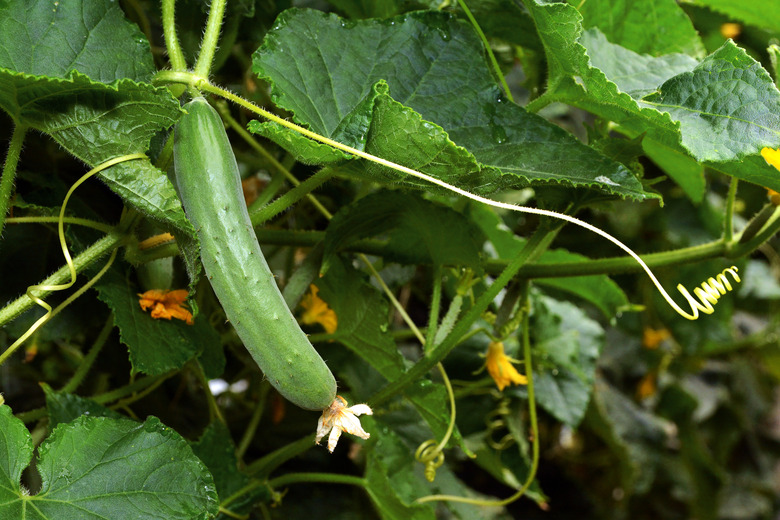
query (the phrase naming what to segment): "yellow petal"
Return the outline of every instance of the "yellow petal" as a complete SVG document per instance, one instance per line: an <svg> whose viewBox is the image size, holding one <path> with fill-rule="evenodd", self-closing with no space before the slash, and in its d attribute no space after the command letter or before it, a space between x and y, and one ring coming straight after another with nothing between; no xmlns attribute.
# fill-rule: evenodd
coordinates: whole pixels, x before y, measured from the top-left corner
<svg viewBox="0 0 780 520"><path fill-rule="evenodd" d="M337 330L338 322L336 313L317 295L319 290L316 285L311 285L310 290L301 301L301 305L304 309L301 319L302 323L309 325L317 323L321 325L327 333L332 334Z"/></svg>
<svg viewBox="0 0 780 520"><path fill-rule="evenodd" d="M765 147L761 150L761 154L767 163L779 170L780 170L780 149L775 150L775 149Z"/></svg>
<svg viewBox="0 0 780 520"><path fill-rule="evenodd" d="M516 385L522 385L527 384L527 377L519 373L514 367L510 358L504 353L504 347L502 342L491 342L488 347L486 358L486 367L488 372L493 379L500 391L511 384Z"/></svg>

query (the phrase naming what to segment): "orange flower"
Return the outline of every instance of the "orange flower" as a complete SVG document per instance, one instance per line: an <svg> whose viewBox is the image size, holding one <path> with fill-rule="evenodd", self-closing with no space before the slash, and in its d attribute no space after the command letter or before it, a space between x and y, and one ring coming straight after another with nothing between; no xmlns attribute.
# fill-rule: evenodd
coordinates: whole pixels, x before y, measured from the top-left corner
<svg viewBox="0 0 780 520"><path fill-rule="evenodd" d="M184 321L189 325L193 325L193 318L191 312L183 305L188 295L187 290L182 289L173 291L151 290L139 295L139 303L143 311L151 308L151 317L157 319L165 319L170 320L174 318Z"/></svg>
<svg viewBox="0 0 780 520"><path fill-rule="evenodd" d="M656 394L657 390L657 379L655 373L652 372L645 375L639 383L637 390L637 396L641 399L645 399L652 396Z"/></svg>
<svg viewBox="0 0 780 520"><path fill-rule="evenodd" d="M301 322L307 325L318 323L324 328L327 333L331 334L336 331L338 323L336 313L328 307L327 303L317 296L319 289L313 283L310 287L310 293L306 294L301 301L301 305L305 310L301 316Z"/></svg>
<svg viewBox="0 0 780 520"><path fill-rule="evenodd" d="M742 28L741 24L737 23L730 22L728 23L723 23L720 28L720 32L723 37L727 39L731 38L732 39L737 38L741 34Z"/></svg>
<svg viewBox="0 0 780 520"><path fill-rule="evenodd" d="M527 377L519 373L512 364L517 362L506 355L504 351L504 346L502 342L490 342L486 355L486 367L488 372L495 382L501 392L509 384L518 385L524 385L528 382Z"/></svg>
<svg viewBox="0 0 780 520"><path fill-rule="evenodd" d="M644 347L650 350L657 349L660 344L665 340L671 338L670 332L666 328L658 329L646 328L643 332L643 339L642 343Z"/></svg>

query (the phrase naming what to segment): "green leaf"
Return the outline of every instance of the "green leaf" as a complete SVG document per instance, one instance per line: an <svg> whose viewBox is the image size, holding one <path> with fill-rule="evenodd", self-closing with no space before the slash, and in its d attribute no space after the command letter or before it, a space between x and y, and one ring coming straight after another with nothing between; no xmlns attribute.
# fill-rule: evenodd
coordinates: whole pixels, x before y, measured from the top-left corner
<svg viewBox="0 0 780 520"><path fill-rule="evenodd" d="M333 339L342 343L377 370L381 375L391 381L405 370L405 362L398 350L392 337L388 332L388 304L386 299L363 279L363 275L344 261L336 257L325 275L315 282L319 290L318 296L337 314L338 326Z"/></svg>
<svg viewBox="0 0 780 520"><path fill-rule="evenodd" d="M57 392L52 389L48 384L43 383L41 384L46 396L46 405L49 417L49 423L48 427L50 432L57 426L62 423L68 423L82 416L99 417L108 417L116 419L122 419L126 417L90 399L67 393Z"/></svg>
<svg viewBox="0 0 780 520"><path fill-rule="evenodd" d="M775 189L780 189L780 177L756 155L766 143L780 141L777 132L778 111L776 105L778 93L765 71L732 43L727 44L692 70L673 77L657 87L662 93L650 98L651 104L634 99L618 87L615 81L624 81L619 74L630 70L629 63L637 60L650 66L656 62L626 49L618 53L613 44L604 44L591 36L585 39L594 49L586 49L583 43L582 19L575 8L567 4L525 0L545 48L549 72L548 92L543 96L582 108L617 124L619 130L632 138L642 134L671 151L675 150L685 156L690 152L697 161L721 161L706 164L730 175ZM740 91L740 96L727 95L723 84L709 81L708 71L721 74L721 79ZM703 83L702 95L692 96L682 104L681 92L694 92L693 78ZM609 77L600 69L591 65L592 58L616 77ZM694 178L686 188L694 194L699 180ZM733 120L733 113L753 118L742 121ZM600 61L595 55L604 51L607 57ZM753 167L745 170L741 164L747 160ZM672 99L680 103L680 109L670 105ZM640 81L639 86L644 88L649 85ZM649 81L650 75L645 75L643 81ZM674 66L683 66L682 60Z"/></svg>
<svg viewBox="0 0 780 520"><path fill-rule="evenodd" d="M764 0L761 2L747 2L740 0L686 0L686 2L696 5L708 7L713 10L724 14L734 19L739 20L754 26L767 29L774 32L780 32L780 1L776 0Z"/></svg>
<svg viewBox="0 0 780 520"><path fill-rule="evenodd" d="M741 159L745 156L754 154L764 147L777 148L780 144L780 94L766 70L731 41L726 41L721 48L706 58L690 72L678 75L661 85L658 92L644 98L641 103L671 114L673 118L680 122L683 146L700 160L719 162Z"/></svg>
<svg viewBox="0 0 780 520"><path fill-rule="evenodd" d="M188 325L179 320L163 320L153 319L148 312L143 312L140 307L138 296L134 290L135 286L119 268L113 268L96 285L99 299L107 304L113 311L115 325L119 328L121 341L127 345L133 370L151 375L156 375L180 368L199 353L213 348L214 344L220 345L219 335L209 323L206 316L199 314L194 320L194 325Z"/></svg>
<svg viewBox="0 0 780 520"><path fill-rule="evenodd" d="M69 72L76 70L96 81L108 83L118 79L129 78L139 81L149 81L156 71L149 43L137 25L126 20L119 4L111 0L72 0L53 3L47 0L7 0L0 4L0 68L26 73L31 75L67 78Z"/></svg>
<svg viewBox="0 0 780 520"><path fill-rule="evenodd" d="M10 407L6 405L0 405L0 517L9 519L16 518L24 518L25 502L19 498L25 494L20 485L21 474L33 458L33 445L31 435L22 422L14 417Z"/></svg>
<svg viewBox="0 0 780 520"><path fill-rule="evenodd" d="M215 421L208 426L198 441L190 443L193 452L207 467L214 479L219 498L223 501L249 484L249 477L239 471L234 444L227 426L223 422ZM270 501L270 489L261 486L253 492L247 493L241 498L231 503L229 509L233 514L247 514L253 504L259 500ZM224 515L219 518L228 518Z"/></svg>
<svg viewBox="0 0 780 520"><path fill-rule="evenodd" d="M498 38L528 49L541 50L541 43L535 30L533 22L526 11L514 0L470 0L467 5L481 28L488 38Z"/></svg>
<svg viewBox="0 0 780 520"><path fill-rule="evenodd" d="M540 296L533 299L531 334L535 367L534 377L538 404L559 420L573 427L577 426L585 414L589 403L595 377L596 363L604 343L604 331L598 323L590 319L577 307L567 302L560 302L544 296Z"/></svg>
<svg viewBox="0 0 780 520"><path fill-rule="evenodd" d="M70 423L59 425L48 439L40 446L37 467L42 483L40 493L30 496L20 488L21 472L32 456L32 441L22 422L12 416L7 406L1 406L0 412L0 517L40 519L111 518L205 520L218 512L218 500L211 475L179 435L152 417L142 424L125 419L83 416Z"/></svg>
<svg viewBox="0 0 780 520"><path fill-rule="evenodd" d="M482 44L469 25L437 12L418 12L383 21L372 20L348 23L335 16L314 11L291 9L283 12L253 57L255 73L271 81L273 102L294 114L294 118L316 132L372 154L403 164L467 189L486 194L502 189L545 183L561 183L568 186L586 186L619 196L640 199L648 196L629 171L578 142L572 135L504 99L485 61ZM400 175L385 168L367 165L367 174L397 181ZM401 177L402 182L430 189L429 183ZM359 131L365 121L371 121L368 134Z"/></svg>
<svg viewBox="0 0 780 520"><path fill-rule="evenodd" d="M47 134L73 155L93 167L118 156L147 152L152 135L174 124L180 113L179 105L167 89L158 88L128 80L121 80L111 85L94 82L78 72L72 72L64 79L36 76L0 69L0 105L16 122ZM118 164L100 173L100 177L127 203L154 219L163 221L174 228L193 234L192 225L186 219L175 191L167 176L147 160L134 160Z"/></svg>
<svg viewBox="0 0 780 520"><path fill-rule="evenodd" d="M348 206L343 207L332 219L327 229L324 254L323 271L327 270L334 255L360 240L365 238L381 236L386 239L386 260L406 264L463 265L479 270L479 244L477 240L478 230L458 212L426 200L410 193L383 190L369 195Z"/></svg>
<svg viewBox="0 0 780 520"><path fill-rule="evenodd" d="M387 430L381 435L371 451L367 462L365 478L367 492L384 520L433 520L435 516L433 507L423 504L411 505L412 500L418 497L420 490L427 488L419 471L415 472L414 468L417 464L410 449Z"/></svg>
<svg viewBox="0 0 780 520"><path fill-rule="evenodd" d="M612 42L638 53L656 56L675 53L682 53L694 56L704 56L704 47L691 21L675 0L656 0L645 2L636 2L629 0L589 0L585 2L569 0L569 3L577 7L584 20L584 28L597 27Z"/></svg>
<svg viewBox="0 0 780 520"><path fill-rule="evenodd" d="M593 405L586 418L586 422L607 444L616 454L615 459L619 461L620 484L628 494L641 494L647 492L655 477L657 463L667 437L666 430L671 424L647 412L605 381L598 379L593 396Z"/></svg>
<svg viewBox="0 0 780 520"><path fill-rule="evenodd" d="M635 99L640 99L644 96L653 92L665 81L679 74L690 71L700 63L689 55L676 53L655 57L645 54L638 54L614 43L610 43L604 34L597 29L591 29L582 32L581 43L587 50L592 66L598 68L612 81L616 84L619 90L628 94Z"/></svg>

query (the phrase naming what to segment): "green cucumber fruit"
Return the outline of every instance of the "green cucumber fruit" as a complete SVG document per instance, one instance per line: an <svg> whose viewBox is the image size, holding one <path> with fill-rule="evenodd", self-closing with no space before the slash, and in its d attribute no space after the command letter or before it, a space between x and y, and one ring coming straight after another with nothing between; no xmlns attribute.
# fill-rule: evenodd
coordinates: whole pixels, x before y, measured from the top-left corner
<svg viewBox="0 0 780 520"><path fill-rule="evenodd" d="M336 394L336 382L328 367L313 347L288 308L261 251L247 212L241 188L238 167L223 124L215 109L201 96L183 106L187 113L181 117L175 128L174 147L175 178L179 195L186 213L196 230L200 241L201 259L214 291L238 335L271 384L288 400L304 409L323 410L332 404Z"/></svg>

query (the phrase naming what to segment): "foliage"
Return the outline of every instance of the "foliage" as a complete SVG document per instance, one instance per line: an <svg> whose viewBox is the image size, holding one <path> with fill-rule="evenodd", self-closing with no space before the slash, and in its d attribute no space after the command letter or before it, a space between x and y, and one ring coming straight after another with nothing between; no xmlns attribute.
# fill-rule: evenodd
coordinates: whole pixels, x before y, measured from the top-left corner
<svg viewBox="0 0 780 520"><path fill-rule="evenodd" d="M780 5L729 0L648 1L434 0L226 1L0 0L0 132L8 145L0 193L0 518L413 518L772 519L780 513L778 416L780 260L775 250L780 211L766 199L767 189L780 191L780 172L762 158L762 149L780 149L780 92L775 86ZM250 220L282 295L338 382L339 399L319 433L343 432L332 454L314 443L319 415L288 403L273 389L240 340L202 269L198 236L175 189L173 167L174 131L186 101L199 93L208 96L223 118L243 181ZM674 313L630 253L633 248L665 287L723 284L713 312L688 321ZM192 320L157 320L139 304L140 294L187 289L190 296L177 309ZM249 299L236 302L260 315L274 312ZM260 345L283 357L286 345ZM501 362L484 357L501 344ZM513 376L491 378L499 365Z"/></svg>

